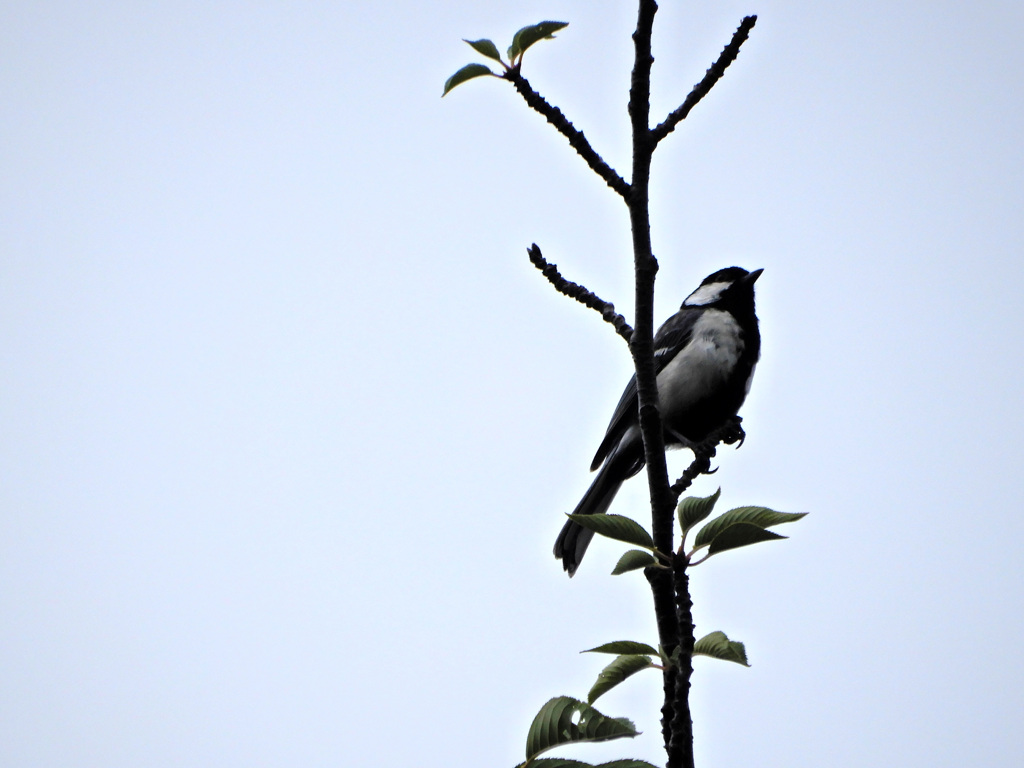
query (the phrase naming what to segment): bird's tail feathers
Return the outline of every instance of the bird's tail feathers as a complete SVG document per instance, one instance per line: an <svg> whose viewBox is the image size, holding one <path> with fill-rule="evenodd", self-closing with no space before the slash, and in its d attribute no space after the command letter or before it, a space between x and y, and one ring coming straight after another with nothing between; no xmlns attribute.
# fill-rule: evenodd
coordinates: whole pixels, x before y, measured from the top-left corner
<svg viewBox="0 0 1024 768"><path fill-rule="evenodd" d="M573 512L580 515L605 514L610 506L623 482L638 472L643 462L637 466L636 460L623 460L627 457L613 454L600 469L596 477ZM570 576L574 575L595 533L570 520L565 524L556 541L554 548L555 557L562 560L563 566Z"/></svg>

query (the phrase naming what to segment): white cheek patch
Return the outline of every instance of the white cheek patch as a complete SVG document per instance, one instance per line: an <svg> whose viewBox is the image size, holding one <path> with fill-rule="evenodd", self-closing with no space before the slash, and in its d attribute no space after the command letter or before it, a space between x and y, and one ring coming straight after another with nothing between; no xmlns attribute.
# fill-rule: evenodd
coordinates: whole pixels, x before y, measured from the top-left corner
<svg viewBox="0 0 1024 768"><path fill-rule="evenodd" d="M713 303L718 300L723 292L731 286L731 283L725 282L718 282L701 286L683 301L683 305L692 307L703 306Z"/></svg>

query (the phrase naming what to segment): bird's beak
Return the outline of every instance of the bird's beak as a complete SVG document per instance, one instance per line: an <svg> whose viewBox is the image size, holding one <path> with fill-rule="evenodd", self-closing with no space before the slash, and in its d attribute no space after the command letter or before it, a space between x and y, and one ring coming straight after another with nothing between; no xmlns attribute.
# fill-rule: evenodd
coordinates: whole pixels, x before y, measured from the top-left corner
<svg viewBox="0 0 1024 768"><path fill-rule="evenodd" d="M744 279L747 284L752 285L759 277L764 270L760 268L750 272Z"/></svg>

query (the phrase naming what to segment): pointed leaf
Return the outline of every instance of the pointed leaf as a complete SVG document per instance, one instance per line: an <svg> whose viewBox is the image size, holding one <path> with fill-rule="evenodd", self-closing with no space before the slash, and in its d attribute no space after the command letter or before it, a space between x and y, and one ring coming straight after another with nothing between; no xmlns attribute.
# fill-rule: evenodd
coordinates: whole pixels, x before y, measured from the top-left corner
<svg viewBox="0 0 1024 768"><path fill-rule="evenodd" d="M463 40L479 53L487 57L501 62L500 54L494 43L488 39L482 39L473 41Z"/></svg>
<svg viewBox="0 0 1024 768"><path fill-rule="evenodd" d="M750 506L736 508L729 511L705 525L698 533L694 543L695 549L710 544L722 530L736 523L747 523L761 528L765 528L784 523L793 522L804 517L808 513L782 513L763 507Z"/></svg>
<svg viewBox="0 0 1024 768"><path fill-rule="evenodd" d="M611 573L613 575L620 575L627 572L644 568L649 565L654 565L657 561L650 553L637 550L630 550L622 555Z"/></svg>
<svg viewBox="0 0 1024 768"><path fill-rule="evenodd" d="M709 516L713 510L716 503L720 496L721 487L713 495L706 497L687 497L682 499L677 506L678 517L684 538L689 530Z"/></svg>
<svg viewBox="0 0 1024 768"><path fill-rule="evenodd" d="M639 734L632 722L625 718L612 718L604 715L586 703L570 697L557 697L548 701L535 716L528 733L526 748L527 761L539 754L562 744L604 741L626 737L634 737Z"/></svg>
<svg viewBox="0 0 1024 768"><path fill-rule="evenodd" d="M716 536L708 550L708 556L725 551L766 541L784 539L788 537L772 532L748 523L738 523L727 528Z"/></svg>
<svg viewBox="0 0 1024 768"><path fill-rule="evenodd" d="M482 76L495 74L486 66L478 63L473 63L463 67L454 74L446 81L442 97L459 85L471 79Z"/></svg>
<svg viewBox="0 0 1024 768"><path fill-rule="evenodd" d="M749 667L745 651L745 647L742 642L732 641L721 631L715 631L696 641L693 651L693 655L704 655L719 659L730 661Z"/></svg>
<svg viewBox="0 0 1024 768"><path fill-rule="evenodd" d="M588 515L568 514L568 518L582 527L603 536L628 543L648 549L653 549L653 541L649 533L641 526L630 518L619 515L607 514L603 515L599 514Z"/></svg>
<svg viewBox="0 0 1024 768"><path fill-rule="evenodd" d="M594 648L583 651L580 653L592 653L633 654L647 654L655 656L659 656L659 652L652 647L646 644L634 641L614 641Z"/></svg>
<svg viewBox="0 0 1024 768"><path fill-rule="evenodd" d="M567 22L544 21L537 24L524 27L517 31L513 38L512 44L507 51L510 60L514 60L535 43L543 39L549 39L554 37L554 33L568 26Z"/></svg>
<svg viewBox="0 0 1024 768"><path fill-rule="evenodd" d="M619 656L610 663L600 672L596 681L588 694L588 703L592 704L602 695L637 672L652 666L653 662L647 655L628 654Z"/></svg>

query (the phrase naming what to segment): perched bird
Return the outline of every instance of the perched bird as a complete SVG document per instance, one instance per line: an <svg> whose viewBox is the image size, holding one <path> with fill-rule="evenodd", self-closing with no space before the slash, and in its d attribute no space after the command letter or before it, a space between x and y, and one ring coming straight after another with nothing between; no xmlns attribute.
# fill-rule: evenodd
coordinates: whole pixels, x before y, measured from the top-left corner
<svg viewBox="0 0 1024 768"><path fill-rule="evenodd" d="M763 269L750 272L738 267L729 267L711 274L684 300L679 311L663 324L654 337L654 356L661 416L666 447L692 447L736 415L747 394L760 353L760 337L755 309L754 284ZM590 468L599 472L573 513L586 515L606 513L622 483L637 474L646 464L639 423L637 386L635 374L624 390ZM594 534L568 520L555 542L554 553L571 577L576 571Z"/></svg>

